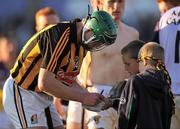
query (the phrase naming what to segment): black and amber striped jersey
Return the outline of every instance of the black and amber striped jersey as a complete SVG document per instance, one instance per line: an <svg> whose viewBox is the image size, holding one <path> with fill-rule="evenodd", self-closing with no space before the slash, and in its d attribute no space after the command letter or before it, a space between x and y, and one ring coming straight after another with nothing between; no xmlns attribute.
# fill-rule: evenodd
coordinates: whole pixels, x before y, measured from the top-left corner
<svg viewBox="0 0 180 129"><path fill-rule="evenodd" d="M83 59L86 53L82 46L81 46L77 42L77 32L76 23L59 23L55 25L51 25L42 30L33 36L26 44L21 51L18 57L14 66L11 70L11 75L13 78L16 84L24 88L25 89L40 92L37 85L38 83L38 77L40 69L40 68L44 68L51 72L55 74L55 76L65 84L69 86L72 83L79 72L82 62Z"/></svg>

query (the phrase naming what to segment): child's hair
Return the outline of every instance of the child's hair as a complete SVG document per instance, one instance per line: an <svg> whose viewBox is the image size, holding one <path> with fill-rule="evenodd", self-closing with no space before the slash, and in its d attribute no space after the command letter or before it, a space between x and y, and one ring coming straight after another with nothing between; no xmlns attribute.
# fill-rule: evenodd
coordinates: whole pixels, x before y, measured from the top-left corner
<svg viewBox="0 0 180 129"><path fill-rule="evenodd" d="M121 53L122 55L127 54L128 54L130 58L132 58L136 60L138 59L138 53L140 49L145 43L144 41L138 40L133 40L135 41L131 41L129 44L122 48Z"/></svg>
<svg viewBox="0 0 180 129"><path fill-rule="evenodd" d="M146 43L140 50L138 55L138 59L140 60L145 59L147 60L147 64L151 65L156 67L156 70L162 70L166 76L167 83L170 85L171 85L171 79L168 72L165 67L164 60L164 50L160 45L155 42L148 42L150 43Z"/></svg>
<svg viewBox="0 0 180 129"><path fill-rule="evenodd" d="M162 61L160 62L164 63L164 49L158 44L154 42L148 42L150 43L146 43L140 50L138 56L139 59L144 59L142 58L148 59L147 62L148 64L156 66L158 62L156 61Z"/></svg>

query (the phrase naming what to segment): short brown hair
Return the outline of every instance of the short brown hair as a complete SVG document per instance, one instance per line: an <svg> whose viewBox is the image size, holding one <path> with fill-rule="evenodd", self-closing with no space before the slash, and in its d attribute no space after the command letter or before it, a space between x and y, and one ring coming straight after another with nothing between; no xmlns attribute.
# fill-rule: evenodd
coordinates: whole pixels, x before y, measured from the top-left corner
<svg viewBox="0 0 180 129"><path fill-rule="evenodd" d="M138 40L134 40L132 41L126 45L126 46L122 48L121 53L123 55L128 54L130 58L132 58L137 60L138 58L138 53L140 49L145 43L144 41Z"/></svg>
<svg viewBox="0 0 180 129"><path fill-rule="evenodd" d="M50 14L55 15L57 15L56 11L52 8L50 7L43 7L45 8L40 8L42 9L38 10L35 16L36 22L38 18L38 17L42 15L46 15L44 16L48 15L52 15Z"/></svg>

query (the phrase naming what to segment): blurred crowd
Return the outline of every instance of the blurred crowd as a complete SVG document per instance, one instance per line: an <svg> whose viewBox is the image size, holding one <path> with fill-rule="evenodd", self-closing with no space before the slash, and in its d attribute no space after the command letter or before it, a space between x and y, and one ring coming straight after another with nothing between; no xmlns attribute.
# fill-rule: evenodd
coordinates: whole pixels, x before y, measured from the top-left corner
<svg viewBox="0 0 180 129"><path fill-rule="evenodd" d="M36 32L35 28L33 26L35 25L35 21L34 16L36 11L40 8L47 6L53 7L61 18L61 20L71 20L76 17L81 18L83 18L86 14L87 16L89 0L78 0L75 2L70 1L72 0L60 1L49 1L51 0L43 1L39 0L35 1L31 0L28 1L18 0L18 2L10 8L9 9L9 4L12 4L12 0L7 0L5 1L1 1L0 17L1 21L0 26L0 32L10 32L16 38L19 49L21 49L21 48L27 40L32 35ZM140 33L140 39L147 41L148 41L152 38L153 28L156 22L159 18L160 17L160 13L156 4L155 0L150 1L148 0L126 0L126 5L125 12L123 15L122 20L129 25L134 26ZM77 7L79 11L76 11Z"/></svg>

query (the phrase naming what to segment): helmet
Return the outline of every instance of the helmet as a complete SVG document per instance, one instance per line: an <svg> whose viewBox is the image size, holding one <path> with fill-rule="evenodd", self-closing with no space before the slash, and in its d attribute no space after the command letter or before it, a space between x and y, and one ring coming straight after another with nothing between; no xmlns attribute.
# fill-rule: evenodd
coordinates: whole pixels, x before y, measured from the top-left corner
<svg viewBox="0 0 180 129"><path fill-rule="evenodd" d="M102 49L106 46L110 45L114 43L117 36L117 27L113 19L112 18L108 13L104 11L98 11L100 10L93 12L92 14L87 17L85 23L84 21L84 26L82 30L82 44L84 48L90 51L97 51ZM88 37L87 39L87 35L89 35Z"/></svg>

